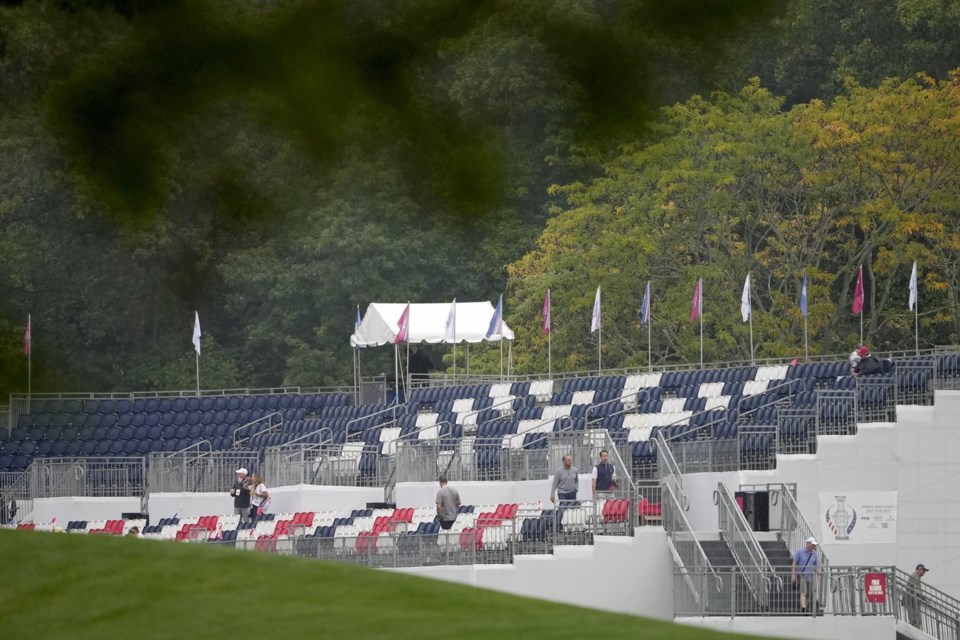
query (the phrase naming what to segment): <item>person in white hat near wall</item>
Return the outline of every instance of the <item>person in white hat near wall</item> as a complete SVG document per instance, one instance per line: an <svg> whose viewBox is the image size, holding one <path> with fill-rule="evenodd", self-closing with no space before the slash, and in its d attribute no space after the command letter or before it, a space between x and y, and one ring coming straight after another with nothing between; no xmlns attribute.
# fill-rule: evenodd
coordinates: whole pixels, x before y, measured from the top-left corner
<svg viewBox="0 0 960 640"><path fill-rule="evenodd" d="M795 552L791 568L791 576L792 582L800 591L800 604L801 612L806 612L809 599L811 603L811 611L816 613L817 599L817 579L820 575L822 570L817 551L818 544L815 538L811 537L806 539L804 547Z"/></svg>
<svg viewBox="0 0 960 640"><path fill-rule="evenodd" d="M251 501L250 490L250 483L247 477L248 473L247 468L241 468L236 470L236 481L230 491L230 496L234 497L234 512L238 515L241 523L251 521L250 512Z"/></svg>

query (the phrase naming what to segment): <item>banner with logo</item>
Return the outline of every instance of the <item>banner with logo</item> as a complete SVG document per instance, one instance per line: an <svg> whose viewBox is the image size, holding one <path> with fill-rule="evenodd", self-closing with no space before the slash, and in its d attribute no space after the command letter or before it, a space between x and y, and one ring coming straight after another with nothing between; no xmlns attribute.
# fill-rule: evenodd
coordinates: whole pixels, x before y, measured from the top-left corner
<svg viewBox="0 0 960 640"><path fill-rule="evenodd" d="M841 543L896 543L897 515L897 491L863 491L859 492L820 492L821 542L826 544Z"/></svg>

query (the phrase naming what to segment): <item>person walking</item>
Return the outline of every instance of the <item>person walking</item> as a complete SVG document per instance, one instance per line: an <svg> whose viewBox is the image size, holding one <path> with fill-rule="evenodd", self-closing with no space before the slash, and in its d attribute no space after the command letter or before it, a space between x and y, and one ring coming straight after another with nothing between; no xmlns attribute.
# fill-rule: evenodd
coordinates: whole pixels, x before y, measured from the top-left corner
<svg viewBox="0 0 960 640"><path fill-rule="evenodd" d="M451 529L456 519L459 507L461 506L460 496L456 490L448 485L448 480L446 475L440 475L439 480L440 488L437 493L435 498L437 518L442 529L447 530Z"/></svg>
<svg viewBox="0 0 960 640"><path fill-rule="evenodd" d="M616 467L609 462L609 453L606 449L600 451L600 460L594 467L592 473L592 491L594 502L598 499L608 499L613 498L613 492L617 485Z"/></svg>
<svg viewBox="0 0 960 640"><path fill-rule="evenodd" d="M822 570L817 551L818 544L815 538L811 537L806 539L804 547L796 551L794 555L791 570L791 581L799 590L800 607L802 612L806 612L808 601L811 605L811 611L816 612L817 602L817 579L820 575Z"/></svg>
<svg viewBox="0 0 960 640"><path fill-rule="evenodd" d="M230 492L230 496L234 497L234 513L238 515L241 523L251 521L250 512L251 499L250 492L250 483L247 477L247 468L240 468L236 470L236 480Z"/></svg>
<svg viewBox="0 0 960 640"><path fill-rule="evenodd" d="M556 505L559 497L559 507L572 505L577 501L578 485L578 469L572 465L572 457L569 453L562 457L562 467L555 472L551 488L551 501Z"/></svg>
<svg viewBox="0 0 960 640"><path fill-rule="evenodd" d="M921 580L924 577L928 570L923 563L916 565L915 571L910 576L907 592L904 596L908 620L909 624L919 629L923 629L921 612L923 601L923 588Z"/></svg>
<svg viewBox="0 0 960 640"><path fill-rule="evenodd" d="M272 502L270 498L269 492L264 482L263 476L259 473L253 473L250 484L250 500L251 504L250 511L250 518L268 513Z"/></svg>

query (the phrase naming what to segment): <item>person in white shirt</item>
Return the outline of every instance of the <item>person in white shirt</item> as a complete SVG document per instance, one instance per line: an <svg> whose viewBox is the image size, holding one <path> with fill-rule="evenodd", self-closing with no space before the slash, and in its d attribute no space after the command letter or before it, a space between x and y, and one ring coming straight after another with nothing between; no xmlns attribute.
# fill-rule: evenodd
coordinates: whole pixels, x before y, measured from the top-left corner
<svg viewBox="0 0 960 640"><path fill-rule="evenodd" d="M269 492L264 482L263 476L259 473L254 473L252 477L251 486L251 507L250 514L251 520L254 516L268 513L271 503Z"/></svg>

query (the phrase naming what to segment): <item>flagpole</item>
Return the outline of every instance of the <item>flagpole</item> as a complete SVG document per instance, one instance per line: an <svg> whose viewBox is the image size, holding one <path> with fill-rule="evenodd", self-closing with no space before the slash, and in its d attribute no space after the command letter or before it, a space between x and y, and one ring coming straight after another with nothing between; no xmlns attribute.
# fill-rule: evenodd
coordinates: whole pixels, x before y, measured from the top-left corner
<svg viewBox="0 0 960 640"><path fill-rule="evenodd" d="M805 362L809 362L808 339L807 318L804 314L804 336L805 358Z"/></svg>
<svg viewBox="0 0 960 640"><path fill-rule="evenodd" d="M508 350L507 369L507 373L508 377L512 375L512 340L508 342Z"/></svg>
<svg viewBox="0 0 960 640"><path fill-rule="evenodd" d="M699 285L700 293L698 303L699 309L700 331L700 366L702 370L704 363L703 350L703 291L702 278L700 278Z"/></svg>
<svg viewBox="0 0 960 640"><path fill-rule="evenodd" d="M752 296L752 281L751 286L748 291L748 300L750 301L749 316L750 345L751 361L751 366L755 365L754 345L753 332L753 325L752 318L753 320L752 308L752 300L749 296ZM749 272L748 277L749 279Z"/></svg>
<svg viewBox="0 0 960 640"><path fill-rule="evenodd" d="M915 307L915 343L916 355L919 356L919 342L918 321L918 317L919 301L917 300Z"/></svg>
<svg viewBox="0 0 960 640"><path fill-rule="evenodd" d="M648 317L647 323L648 335L648 370L652 373L652 342L651 329L652 331L651 323L652 319Z"/></svg>
<svg viewBox="0 0 960 640"><path fill-rule="evenodd" d="M503 363L504 360L503 355L503 337L502 332L499 338L500 358L500 377L501 383L503 380L503 372L504 374Z"/></svg>
<svg viewBox="0 0 960 640"><path fill-rule="evenodd" d="M601 351L602 347L602 321L598 329L598 373L602 373L602 355Z"/></svg>
<svg viewBox="0 0 960 640"><path fill-rule="evenodd" d="M552 378L552 326L551 328L547 335L548 335L548 378Z"/></svg>
<svg viewBox="0 0 960 640"><path fill-rule="evenodd" d="M410 377L409 367L410 351L410 344L409 339L406 342L406 366L404 374L404 402L409 394L409 386L411 382Z"/></svg>
<svg viewBox="0 0 960 640"><path fill-rule="evenodd" d="M29 343L28 354L28 407L29 405L29 401L32 394L32 316L28 313L28 330L30 334Z"/></svg>
<svg viewBox="0 0 960 640"><path fill-rule="evenodd" d="M394 404L397 404L399 399L399 388L400 384L399 371L399 346L395 342L395 391Z"/></svg>
<svg viewBox="0 0 960 640"><path fill-rule="evenodd" d="M456 345L454 341L453 346L453 376L454 382L456 381L457 369Z"/></svg>
<svg viewBox="0 0 960 640"><path fill-rule="evenodd" d="M198 351L195 355L196 355L196 381L197 397L200 397L200 378L199 357L200 355Z"/></svg>

